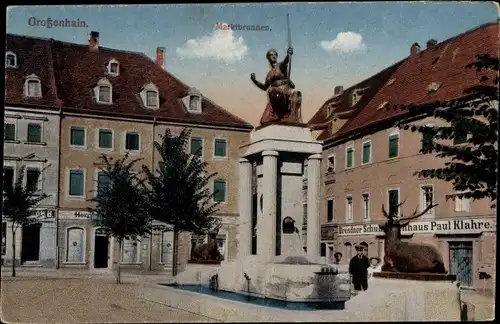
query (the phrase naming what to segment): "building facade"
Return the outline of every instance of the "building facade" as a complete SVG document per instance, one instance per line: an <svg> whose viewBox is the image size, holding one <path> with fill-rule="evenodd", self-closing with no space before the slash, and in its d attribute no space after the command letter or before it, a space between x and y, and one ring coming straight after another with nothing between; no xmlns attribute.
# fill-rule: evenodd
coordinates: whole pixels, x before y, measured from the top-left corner
<svg viewBox="0 0 500 324"><path fill-rule="evenodd" d="M17 229L15 239L15 256L13 256L12 239L12 224L6 219L2 219L2 264L7 265L13 262L27 266L54 267L57 263L56 243L59 164L59 139L60 111L57 106L57 99L53 77L53 72L38 63L51 52L46 42L22 37L7 37L6 46L6 75L4 118L4 145L3 178L4 188L14 185L22 167L24 171L23 183L34 189L35 193L45 193L48 197L40 203L37 212L38 221L30 226Z"/></svg>
<svg viewBox="0 0 500 324"><path fill-rule="evenodd" d="M323 222L322 252L326 262L333 262L333 253L340 252L343 256L342 263L346 264L355 253L354 246L364 245L369 257L384 257L384 234L379 227L385 220L381 210L382 206L393 208L395 202L405 202L398 210L400 215L411 216L413 211L420 212L431 202L439 205L402 229L403 241L430 244L436 247L442 254L448 272L456 275L462 286L490 290L495 281L496 213L488 199L473 201L466 199L446 200L445 195L454 193L451 183L436 179L423 179L414 175L415 171L442 167L446 161L430 154L422 155L420 150L427 140L417 133L395 127L396 122L407 117L403 111L386 107L412 104L419 104L463 98L465 89L480 83L481 74L473 70L464 69L467 63L475 62L476 55L489 53L495 57L498 46L498 23L490 23L440 43L433 40L429 41L426 49L420 50L416 45L412 46L410 56L403 60L382 79L379 74L366 81L372 83L378 80L377 93L358 107L356 113L336 129L330 123L317 138L324 140L322 212ZM414 124L435 125L444 121L430 118L414 118ZM454 145L468 145L463 139L455 138ZM356 95L351 92L344 100L356 101ZM323 106L318 115L328 108ZM498 102L493 103L498 109Z"/></svg>
<svg viewBox="0 0 500 324"><path fill-rule="evenodd" d="M57 135L57 176L54 181L59 193L54 201L57 208L57 232L51 238L54 242L57 267L68 267L84 268L96 271L110 271L117 261L128 271L164 271L172 268L173 256L173 233L168 224L153 223L153 237L143 237L135 241L124 241L121 251L113 238L105 236L99 228L94 227L88 210L93 204L91 200L106 180L100 169L99 157L102 153L114 158L123 157L127 152L131 159L138 158L142 159L136 166L146 165L152 170L156 170L159 157L153 146L154 141L159 141L167 128L176 135L184 128L189 128L192 132L187 150L194 152L201 148L202 157L208 164L207 173L217 172L217 176L210 184L217 192L213 199L221 202L218 214L223 223L218 240L220 249L226 259L235 258L237 249L236 232L238 173L238 148L246 142L252 126L223 109L205 97L197 90L182 83L164 69L164 48L158 48L156 62L152 61L143 54L109 49L99 46L99 34L92 31L87 46L50 40L37 40L49 48L45 60L53 76L50 81L56 89L57 97L53 106L58 108L58 127L51 127ZM181 271L190 258L192 246L206 241L205 237L191 237L190 233L181 233L179 240L179 255L177 260ZM9 35L15 43L20 36Z"/></svg>

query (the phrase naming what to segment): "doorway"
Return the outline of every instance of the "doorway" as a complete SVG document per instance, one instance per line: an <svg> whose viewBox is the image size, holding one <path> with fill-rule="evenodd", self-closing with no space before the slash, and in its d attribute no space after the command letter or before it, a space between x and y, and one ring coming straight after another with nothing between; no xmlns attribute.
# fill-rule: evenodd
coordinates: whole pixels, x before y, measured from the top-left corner
<svg viewBox="0 0 500 324"><path fill-rule="evenodd" d="M457 276L457 281L462 285L468 287L473 287L473 247L471 241L463 241L461 242L449 242L450 254L450 273Z"/></svg>
<svg viewBox="0 0 500 324"><path fill-rule="evenodd" d="M40 234L41 224L39 223L37 224L33 224L26 226L22 227L22 233L21 256L21 263L30 262L34 262L39 261L40 245Z"/></svg>
<svg viewBox="0 0 500 324"><path fill-rule="evenodd" d="M108 255L109 241L108 236L104 234L97 233L95 234L94 249L94 268L108 268Z"/></svg>

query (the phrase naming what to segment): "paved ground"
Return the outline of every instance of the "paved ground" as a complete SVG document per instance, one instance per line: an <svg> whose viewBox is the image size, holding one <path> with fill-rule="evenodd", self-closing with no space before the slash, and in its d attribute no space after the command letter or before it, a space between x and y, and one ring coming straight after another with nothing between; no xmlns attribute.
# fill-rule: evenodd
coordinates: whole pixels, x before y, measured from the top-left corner
<svg viewBox="0 0 500 324"><path fill-rule="evenodd" d="M1 307L0 311L2 322L9 323L104 323L109 322L116 323L187 322L214 322L211 319L159 304L146 301L141 298L141 284L132 278L124 278L124 283L120 285L115 284L113 278L100 278L93 276L82 278L75 278L58 276L28 275L22 274L15 278L9 277L4 271L1 282Z"/></svg>
<svg viewBox="0 0 500 324"><path fill-rule="evenodd" d="M18 270L17 278L12 278L10 272L3 268L1 279L1 304L0 313L2 322L13 323L103 323L110 322L115 323L168 322L214 322L214 320L205 317L144 300L141 295L145 282L167 282L171 280L168 276L156 275L133 275L123 274L121 286L116 284L112 274L100 274L78 271L67 271ZM495 300L493 296L485 296L473 291L463 291L462 300L472 306L469 310L469 320L480 321L493 320Z"/></svg>

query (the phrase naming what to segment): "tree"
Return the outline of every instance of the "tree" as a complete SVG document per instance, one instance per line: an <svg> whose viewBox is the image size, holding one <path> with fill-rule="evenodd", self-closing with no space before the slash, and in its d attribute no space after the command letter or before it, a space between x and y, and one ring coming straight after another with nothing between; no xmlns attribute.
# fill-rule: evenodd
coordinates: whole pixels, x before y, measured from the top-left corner
<svg viewBox="0 0 500 324"><path fill-rule="evenodd" d="M185 150L192 130L186 128L181 131L179 136L172 135L169 128L161 138L161 142L154 142L154 146L160 157L157 170L154 174L147 166L143 166L143 171L146 175L148 185L144 187L144 194L148 199L149 213L151 218L173 226L174 237L173 266L172 272L175 277L177 273L178 237L180 232L204 233L216 223L217 218L212 216L218 209L219 202L212 201L213 193L206 187L210 179L214 177L216 173L205 175L205 169L208 164L200 159L200 151L192 153Z"/></svg>
<svg viewBox="0 0 500 324"><path fill-rule="evenodd" d="M16 276L15 262L16 248L15 244L16 240L16 232L18 228L37 224L39 221L36 216L36 212L35 208L48 196L44 193L38 193L38 188L31 186L27 183L24 183L25 166L22 166L20 169L14 185L4 186L3 216L9 221L11 222L12 240L12 277ZM38 178L46 170L44 169L39 173Z"/></svg>
<svg viewBox="0 0 500 324"><path fill-rule="evenodd" d="M444 167L433 169L423 169L414 173L421 178L435 178L447 181L452 183L455 193L446 195L446 199L466 198L475 200L489 198L492 203L492 208L496 207L497 191L498 132L499 64L499 58L492 57L488 54L477 55L477 60L464 67L469 69L474 68L481 75L478 84L465 90L464 96L460 99L443 102L434 102L423 105L411 105L400 107L411 112L412 116L432 117L444 120L448 124L439 126L414 125L407 119L400 122L404 129L422 133L423 143L420 153L427 154L434 154L440 158L452 158L444 163Z"/></svg>
<svg viewBox="0 0 500 324"><path fill-rule="evenodd" d="M113 158L109 158L103 154L98 158L102 165L100 168L102 179L100 184L98 181L98 189L91 201L96 202L96 207L89 209L92 215L92 221L94 226L99 227L106 234L117 238L119 251L116 269L116 281L119 285L121 278L121 274L120 267L122 244L124 240L137 240L139 236L149 233L149 220L145 205L145 200L142 195L141 186L142 180L139 178L138 173L133 171L135 164L142 159L127 161L128 153L124 157L113 161Z"/></svg>

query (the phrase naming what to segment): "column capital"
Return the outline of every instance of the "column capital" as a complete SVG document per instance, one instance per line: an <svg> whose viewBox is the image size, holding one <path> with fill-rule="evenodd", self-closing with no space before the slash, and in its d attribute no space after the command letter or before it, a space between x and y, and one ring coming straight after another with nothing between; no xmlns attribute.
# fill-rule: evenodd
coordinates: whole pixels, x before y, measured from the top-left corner
<svg viewBox="0 0 500 324"><path fill-rule="evenodd" d="M317 159L315 160L320 160L322 159L322 155L320 154L312 154L314 155L310 155L308 158L308 160L312 160Z"/></svg>
<svg viewBox="0 0 500 324"><path fill-rule="evenodd" d="M262 156L278 156L280 152L272 150L267 150L262 152Z"/></svg>
<svg viewBox="0 0 500 324"><path fill-rule="evenodd" d="M244 163L249 163L251 162L247 159L242 157L239 159L239 163L243 164Z"/></svg>

